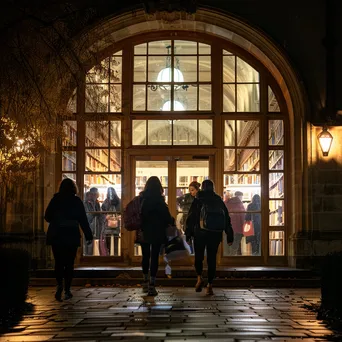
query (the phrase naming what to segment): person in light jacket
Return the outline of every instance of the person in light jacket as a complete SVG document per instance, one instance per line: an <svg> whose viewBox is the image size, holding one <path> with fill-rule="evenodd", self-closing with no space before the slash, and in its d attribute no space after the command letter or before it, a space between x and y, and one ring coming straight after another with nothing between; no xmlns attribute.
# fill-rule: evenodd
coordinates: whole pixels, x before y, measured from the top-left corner
<svg viewBox="0 0 342 342"><path fill-rule="evenodd" d="M64 287L65 295L64 299L69 299L73 297L70 291L73 275L74 267L74 262L78 248L81 244L81 237L79 227L80 225L85 237L87 244L91 243L93 239L93 235L89 225L84 206L81 199L77 196L77 187L72 179L66 178L61 182L58 193L54 195L46 209L44 218L49 224L47 235L47 245L51 245L55 261L55 274L57 283L57 287L55 297L58 301L62 301L63 283L64 278Z"/></svg>
<svg viewBox="0 0 342 342"><path fill-rule="evenodd" d="M236 191L233 197L228 200L225 203L230 215L232 226L234 233L234 242L231 247L228 251L228 255L242 255L241 248L241 241L243 237L243 228L245 220L245 208L242 201L243 193L239 191Z"/></svg>

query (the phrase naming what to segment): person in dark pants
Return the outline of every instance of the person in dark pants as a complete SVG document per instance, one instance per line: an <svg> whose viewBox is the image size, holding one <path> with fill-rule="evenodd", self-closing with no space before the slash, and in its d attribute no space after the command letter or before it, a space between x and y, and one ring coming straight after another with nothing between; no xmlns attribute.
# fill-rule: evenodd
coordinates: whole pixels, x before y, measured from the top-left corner
<svg viewBox="0 0 342 342"><path fill-rule="evenodd" d="M205 180L202 184L202 191L199 191L191 206L187 220L185 233L188 242L194 236L195 261L195 267L197 275L197 282L195 286L196 292L201 292L204 285L204 281L202 276L205 248L207 252L208 278L208 283L206 289L206 295L213 295L213 291L212 284L216 274L216 257L219 246L222 240L222 231L226 232L228 245L233 244L234 236L228 211L220 196L217 195L214 191L214 183L210 180ZM211 207L222 209L221 212L224 216L222 230L218 229L212 231L201 228L200 220L202 207L209 204L209 202Z"/></svg>
<svg viewBox="0 0 342 342"><path fill-rule="evenodd" d="M55 261L55 275L57 283L57 287L55 297L58 301L62 301L63 283L64 278L64 288L65 294L64 299L69 299L73 296L70 290L73 276L74 266L74 261L76 256L77 250L80 245L80 237L79 224L89 245L93 239L92 232L89 225L83 203L77 195L77 187L73 180L66 178L60 183L59 192L54 195L49 204L45 212L45 219L49 224L47 235L47 245L51 245Z"/></svg>
<svg viewBox="0 0 342 342"><path fill-rule="evenodd" d="M155 296L158 294L155 288L155 284L159 263L159 256L162 245L166 243L167 240L166 233L167 226L172 223L172 217L169 211L167 204L165 203L164 190L158 177L152 176L147 181L144 190L140 193L141 203L142 227L142 233L137 239L141 245L142 251L142 269L144 278L143 285L143 291L148 293L149 296ZM148 274L150 270L150 279Z"/></svg>
<svg viewBox="0 0 342 342"><path fill-rule="evenodd" d="M245 216L245 221L253 221L254 235L246 237L246 243L251 243L252 249L252 255L261 255L260 252L261 230L261 216L260 212L258 213L261 209L261 199L259 195L255 194L252 198L251 204L250 202L247 207L247 212Z"/></svg>

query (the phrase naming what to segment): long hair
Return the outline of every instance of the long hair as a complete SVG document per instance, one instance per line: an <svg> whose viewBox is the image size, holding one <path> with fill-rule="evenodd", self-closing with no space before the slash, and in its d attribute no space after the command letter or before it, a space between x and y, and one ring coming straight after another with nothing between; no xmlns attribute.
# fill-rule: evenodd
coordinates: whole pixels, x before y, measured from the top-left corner
<svg viewBox="0 0 342 342"><path fill-rule="evenodd" d="M214 192L214 185L213 181L212 181L208 179L202 182L202 190L205 191L210 191Z"/></svg>
<svg viewBox="0 0 342 342"><path fill-rule="evenodd" d="M160 181L158 177L156 176L151 176L147 181L144 188L143 195L147 197L158 197L163 195L164 191L164 190Z"/></svg>
<svg viewBox="0 0 342 342"><path fill-rule="evenodd" d="M111 187L110 186L107 190L107 198L112 204L117 205L119 203L120 199L117 194L115 188Z"/></svg>
<svg viewBox="0 0 342 342"><path fill-rule="evenodd" d="M62 180L59 187L59 193L65 195L75 195L78 193L78 189L76 184L73 180L69 178L66 178Z"/></svg>

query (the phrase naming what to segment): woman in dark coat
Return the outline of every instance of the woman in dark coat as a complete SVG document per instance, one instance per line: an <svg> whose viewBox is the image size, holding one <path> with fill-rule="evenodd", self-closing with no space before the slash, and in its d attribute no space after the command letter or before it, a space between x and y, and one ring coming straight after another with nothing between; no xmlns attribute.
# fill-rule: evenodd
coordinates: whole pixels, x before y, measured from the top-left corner
<svg viewBox="0 0 342 342"><path fill-rule="evenodd" d="M257 194L252 197L252 201L248 204L247 208L247 212L245 216L245 221L252 221L254 230L254 235L246 237L246 243L251 243L252 247L252 254L255 255L261 255L260 252L261 230L261 213L255 213L255 211L260 211L261 207L261 200L260 196Z"/></svg>
<svg viewBox="0 0 342 342"><path fill-rule="evenodd" d="M57 282L57 289L54 297L59 301L62 301L63 282L64 277L64 289L65 295L64 299L69 299L73 297L70 291L74 268L74 262L81 238L79 224L85 236L87 243L92 243L93 236L87 218L83 203L77 195L77 187L73 180L66 178L60 183L59 192L54 195L49 204L45 212L45 219L49 224L47 235L47 245L51 245L55 261L55 274Z"/></svg>
<svg viewBox="0 0 342 342"><path fill-rule="evenodd" d="M159 254L162 246L166 241L166 229L168 225L172 223L172 217L169 211L167 204L165 203L164 190L158 177L152 176L147 181L144 190L140 195L141 199L142 230L143 240L140 244L142 249L142 268L144 277L143 290L151 296L155 296L158 294L155 288L156 275L158 270ZM149 281L148 273L150 269L150 279Z"/></svg>
<svg viewBox="0 0 342 342"><path fill-rule="evenodd" d="M197 282L195 286L196 292L201 292L204 285L204 281L202 277L205 249L207 253L208 277L208 282L206 290L206 295L213 295L213 290L212 285L216 272L216 257L219 246L222 240L222 234L224 230L227 238L227 244L230 245L234 242L234 237L230 217L226 207L220 196L214 192L214 183L210 180L206 180L202 182L202 191L198 192L196 197L192 203L186 223L186 229L185 233L188 242L194 236L195 262L195 267L197 275ZM224 226L222 231L208 231L200 228L200 218L202 207L205 205L209 205L216 208L221 208L224 215Z"/></svg>

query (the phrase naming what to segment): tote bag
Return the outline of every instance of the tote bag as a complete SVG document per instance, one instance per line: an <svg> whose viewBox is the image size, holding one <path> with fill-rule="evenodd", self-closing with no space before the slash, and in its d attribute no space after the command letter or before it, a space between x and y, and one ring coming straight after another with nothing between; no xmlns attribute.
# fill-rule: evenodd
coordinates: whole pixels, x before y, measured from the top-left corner
<svg viewBox="0 0 342 342"><path fill-rule="evenodd" d="M244 236L253 236L254 234L254 226L252 221L250 219L249 221L245 221L243 228L243 232Z"/></svg>

